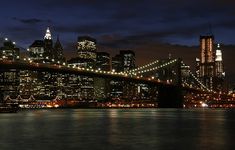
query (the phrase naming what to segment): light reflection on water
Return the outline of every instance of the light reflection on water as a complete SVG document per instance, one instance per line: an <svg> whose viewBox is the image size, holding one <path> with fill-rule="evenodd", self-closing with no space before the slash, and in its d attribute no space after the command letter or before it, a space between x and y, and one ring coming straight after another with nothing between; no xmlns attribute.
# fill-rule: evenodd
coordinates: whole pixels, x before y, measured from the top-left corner
<svg viewBox="0 0 235 150"><path fill-rule="evenodd" d="M235 110L214 109L58 109L56 110L27 110L12 114L0 114L0 150L8 150L21 149L25 150L30 149L38 150L40 149L44 150L55 149L61 150L72 149L78 149L101 150L112 149L116 150L121 149L135 150L144 149L148 150L155 149L234 149L233 142L235 138Z"/></svg>

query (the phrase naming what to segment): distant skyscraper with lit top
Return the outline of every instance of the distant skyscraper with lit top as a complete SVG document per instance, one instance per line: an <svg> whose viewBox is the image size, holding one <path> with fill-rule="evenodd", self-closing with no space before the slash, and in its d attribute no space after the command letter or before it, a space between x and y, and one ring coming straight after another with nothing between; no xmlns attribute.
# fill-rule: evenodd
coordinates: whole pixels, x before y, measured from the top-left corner
<svg viewBox="0 0 235 150"><path fill-rule="evenodd" d="M219 49L220 47L218 44L217 49L215 52L214 47L214 36L212 35L207 35L205 36L200 36L200 59L197 59L197 67L198 73L197 71L198 76L206 87L207 87L211 90L221 90L223 82L224 75L222 57L222 51Z"/></svg>

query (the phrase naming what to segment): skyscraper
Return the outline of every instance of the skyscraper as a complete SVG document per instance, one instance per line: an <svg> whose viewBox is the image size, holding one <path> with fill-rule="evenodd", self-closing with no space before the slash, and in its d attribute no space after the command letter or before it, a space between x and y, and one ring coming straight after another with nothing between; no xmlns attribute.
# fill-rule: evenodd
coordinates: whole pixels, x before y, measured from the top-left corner
<svg viewBox="0 0 235 150"><path fill-rule="evenodd" d="M218 44L217 47L215 55L215 74L214 87L215 87L214 89L218 91L221 91L223 88L224 81L225 75L223 64L222 50L220 48L220 44Z"/></svg>
<svg viewBox="0 0 235 150"><path fill-rule="evenodd" d="M126 72L131 70L135 68L135 54L133 51L129 50L121 50L119 54L112 58L112 70L114 70L117 72ZM122 81L118 81L112 80L110 81L111 89L111 94L110 92L111 97L120 97L129 99L134 98L136 91L136 86L133 82L125 83Z"/></svg>
<svg viewBox="0 0 235 150"><path fill-rule="evenodd" d="M42 99L51 99L56 97L57 96L61 97L66 97L65 93L63 88L60 87L64 86L61 80L65 80L66 76L62 74L57 73L41 72L25 70L26 71L21 71L20 77L21 81L21 94L30 96L31 95L37 95ZM49 27L46 30L46 32L43 40L36 40L30 45L29 50L29 57L32 61L40 63L43 63L62 64L65 60L63 53L63 49L58 37L54 47L51 33Z"/></svg>
<svg viewBox="0 0 235 150"><path fill-rule="evenodd" d="M199 69L199 77L205 86L211 90L219 91L222 90L224 78L225 74L223 69L222 52L220 49L220 45L218 43L216 51L215 49L214 51L214 36L212 35L208 35L210 36L200 36L200 59L197 59L197 66L196 71L198 67Z"/></svg>
<svg viewBox="0 0 235 150"><path fill-rule="evenodd" d="M69 65L72 66L80 67L85 68L95 68L96 62L96 41L95 39L88 36L80 36L82 37L78 37L77 44L77 57L70 59L68 62ZM76 83L74 85L79 92L79 93L73 96L78 97L79 97L79 99L85 100L89 100L94 99L94 78L89 77L85 76L77 76L74 78L69 79L72 80L76 81Z"/></svg>
<svg viewBox="0 0 235 150"><path fill-rule="evenodd" d="M44 39L44 57L48 57L50 60L53 59L53 42L51 34L49 27L48 27L45 34Z"/></svg>
<svg viewBox="0 0 235 150"><path fill-rule="evenodd" d="M218 77L222 77L226 74L224 74L223 64L222 55L222 51L220 49L220 44L217 45L217 46L215 58L215 75Z"/></svg>
<svg viewBox="0 0 235 150"><path fill-rule="evenodd" d="M208 88L212 90L213 88L213 81L215 65L215 60L213 48L214 42L214 37L213 35L209 35L207 36L200 36L200 67L199 76L203 82Z"/></svg>

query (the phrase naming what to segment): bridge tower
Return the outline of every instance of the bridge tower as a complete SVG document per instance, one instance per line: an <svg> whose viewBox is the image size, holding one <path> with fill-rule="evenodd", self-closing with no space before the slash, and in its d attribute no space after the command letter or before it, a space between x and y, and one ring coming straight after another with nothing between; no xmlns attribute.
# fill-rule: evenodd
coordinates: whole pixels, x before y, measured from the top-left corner
<svg viewBox="0 0 235 150"><path fill-rule="evenodd" d="M182 59L179 58L176 63L176 82L175 86L160 85L158 91L158 98L157 96L158 102L158 107L163 108L183 108L183 101L182 84L181 66Z"/></svg>

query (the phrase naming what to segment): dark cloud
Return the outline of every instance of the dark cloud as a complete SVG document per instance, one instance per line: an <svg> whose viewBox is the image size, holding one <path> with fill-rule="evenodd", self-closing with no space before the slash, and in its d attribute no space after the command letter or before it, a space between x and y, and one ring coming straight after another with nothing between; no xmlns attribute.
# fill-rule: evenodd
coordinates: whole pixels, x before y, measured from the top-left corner
<svg viewBox="0 0 235 150"><path fill-rule="evenodd" d="M31 25L41 23L52 23L52 21L50 20L45 20L36 18L22 19L15 17L11 18L14 20L16 20L22 23Z"/></svg>

